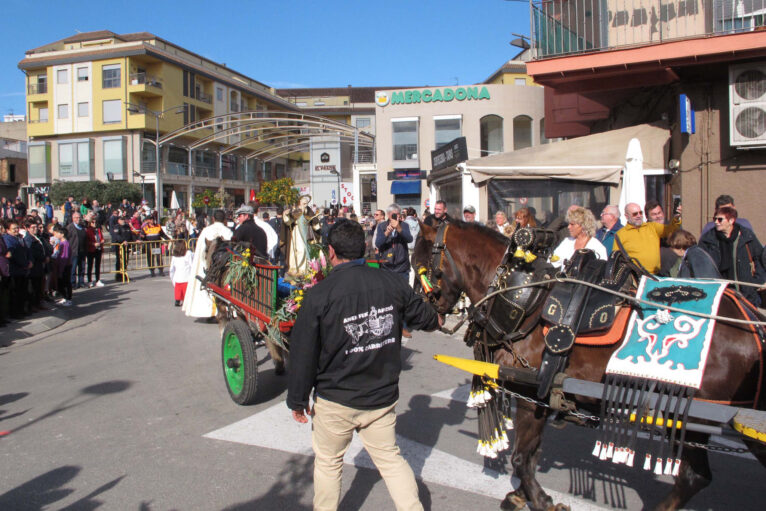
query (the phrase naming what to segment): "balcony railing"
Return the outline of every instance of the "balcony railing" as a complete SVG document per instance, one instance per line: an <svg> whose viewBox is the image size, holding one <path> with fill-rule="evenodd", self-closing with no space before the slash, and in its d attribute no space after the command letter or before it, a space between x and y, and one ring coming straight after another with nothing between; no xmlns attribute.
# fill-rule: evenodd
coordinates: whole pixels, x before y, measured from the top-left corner
<svg viewBox="0 0 766 511"><path fill-rule="evenodd" d="M358 154L358 163L374 163L375 160L373 151L368 149L361 149ZM352 147L351 154L351 162L355 161L354 158L354 151Z"/></svg>
<svg viewBox="0 0 766 511"><path fill-rule="evenodd" d="M655 44L675 40L758 30L766 26L766 0L538 0L531 0L530 4L531 44L535 60L570 54L589 53L607 49Z"/></svg>
<svg viewBox="0 0 766 511"><path fill-rule="evenodd" d="M203 102L208 104L212 104L212 96L203 92L198 90L195 95L196 99Z"/></svg>
<svg viewBox="0 0 766 511"><path fill-rule="evenodd" d="M144 72L134 73L130 74L130 85L147 85L158 88L162 89L162 83L154 76L148 74Z"/></svg>
<svg viewBox="0 0 766 511"><path fill-rule="evenodd" d="M38 83L34 84L28 84L28 94L32 95L35 94L46 94L48 90L47 83Z"/></svg>
<svg viewBox="0 0 766 511"><path fill-rule="evenodd" d="M165 165L165 172L168 174L186 176L188 176L188 164L184 163L172 162L167 162Z"/></svg>
<svg viewBox="0 0 766 511"><path fill-rule="evenodd" d="M195 177L200 177L217 178L218 174L217 170L215 166L210 166L198 164L193 164L192 168L192 172Z"/></svg>

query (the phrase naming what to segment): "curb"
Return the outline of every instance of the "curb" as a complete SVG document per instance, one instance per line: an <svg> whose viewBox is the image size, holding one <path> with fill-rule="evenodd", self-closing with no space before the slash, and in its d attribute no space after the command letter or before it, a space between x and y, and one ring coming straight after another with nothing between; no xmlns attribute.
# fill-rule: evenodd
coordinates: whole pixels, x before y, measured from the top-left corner
<svg viewBox="0 0 766 511"><path fill-rule="evenodd" d="M0 343L0 347L8 346L15 340L34 336L54 329L62 325L70 319L69 312L58 308L54 308L41 313L39 312L32 316L21 320L13 320L0 330L5 340L12 341L9 343Z"/></svg>

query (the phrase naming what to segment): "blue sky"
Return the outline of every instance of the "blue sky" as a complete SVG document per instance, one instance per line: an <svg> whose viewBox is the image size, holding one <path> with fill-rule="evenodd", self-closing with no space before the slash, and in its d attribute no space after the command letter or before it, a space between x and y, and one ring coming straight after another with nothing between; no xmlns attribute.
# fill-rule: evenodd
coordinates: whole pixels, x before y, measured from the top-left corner
<svg viewBox="0 0 766 511"><path fill-rule="evenodd" d="M519 50L509 45L513 33L529 34L528 4L523 1L489 0L321 0L183 1L104 0L50 1L2 0L3 27L0 32L0 115L25 112L24 75L17 67L26 50L82 32L105 29L118 33L147 31L274 87L411 86L468 84L483 81Z"/></svg>

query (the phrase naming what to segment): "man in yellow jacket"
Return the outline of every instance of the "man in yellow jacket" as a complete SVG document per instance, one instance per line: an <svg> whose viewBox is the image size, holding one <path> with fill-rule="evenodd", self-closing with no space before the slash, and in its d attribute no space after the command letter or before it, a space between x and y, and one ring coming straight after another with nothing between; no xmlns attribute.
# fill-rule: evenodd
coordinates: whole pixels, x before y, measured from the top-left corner
<svg viewBox="0 0 766 511"><path fill-rule="evenodd" d="M661 267L660 248L660 238L666 238L681 226L680 211L668 225L652 222L644 222L642 207L636 203L630 203L625 206L625 214L628 223L616 233L613 250L619 250L621 244L629 257L636 260L648 271L653 274L659 273Z"/></svg>

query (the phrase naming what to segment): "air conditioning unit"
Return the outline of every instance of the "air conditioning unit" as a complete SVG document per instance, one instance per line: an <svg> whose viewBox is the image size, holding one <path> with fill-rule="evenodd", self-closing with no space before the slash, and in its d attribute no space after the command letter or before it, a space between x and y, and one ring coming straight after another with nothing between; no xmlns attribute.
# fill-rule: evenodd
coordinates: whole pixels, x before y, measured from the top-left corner
<svg viewBox="0 0 766 511"><path fill-rule="evenodd" d="M766 63L750 63L730 66L729 77L730 145L734 147L761 146L766 146Z"/></svg>

